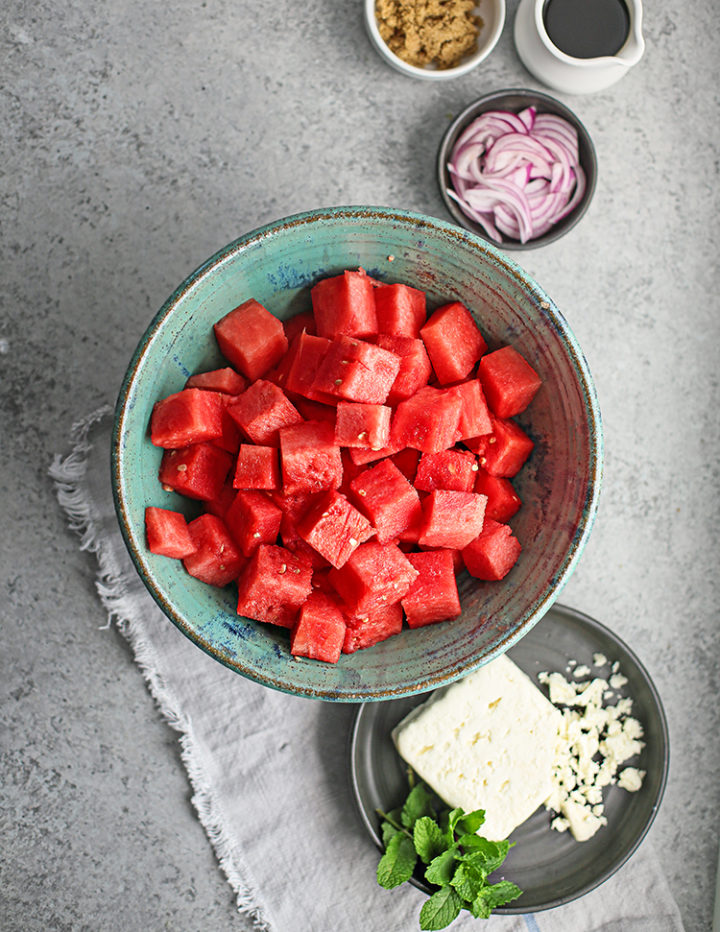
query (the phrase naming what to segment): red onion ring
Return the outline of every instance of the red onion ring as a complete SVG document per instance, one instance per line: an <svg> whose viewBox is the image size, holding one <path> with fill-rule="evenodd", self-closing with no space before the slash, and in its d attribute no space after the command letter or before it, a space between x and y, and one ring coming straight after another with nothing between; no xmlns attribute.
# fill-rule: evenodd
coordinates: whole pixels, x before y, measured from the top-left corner
<svg viewBox="0 0 720 932"><path fill-rule="evenodd" d="M538 113L535 107L528 107L517 114L507 111L489 111L476 118L458 137L447 165L452 185L447 193L467 216L480 225L491 239L502 243L505 236L524 243L543 234L575 208L585 192L586 177L579 163L577 131L563 118L554 114Z"/></svg>

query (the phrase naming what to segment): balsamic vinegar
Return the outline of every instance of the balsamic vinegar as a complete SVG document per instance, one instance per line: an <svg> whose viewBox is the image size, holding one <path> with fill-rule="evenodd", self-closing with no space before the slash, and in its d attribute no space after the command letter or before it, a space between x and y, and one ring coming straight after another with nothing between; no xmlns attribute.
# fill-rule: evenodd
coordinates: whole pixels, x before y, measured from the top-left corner
<svg viewBox="0 0 720 932"><path fill-rule="evenodd" d="M547 0L543 9L544 25L550 39L559 50L572 57L583 59L615 55L623 46L629 33L630 17L624 0Z"/></svg>

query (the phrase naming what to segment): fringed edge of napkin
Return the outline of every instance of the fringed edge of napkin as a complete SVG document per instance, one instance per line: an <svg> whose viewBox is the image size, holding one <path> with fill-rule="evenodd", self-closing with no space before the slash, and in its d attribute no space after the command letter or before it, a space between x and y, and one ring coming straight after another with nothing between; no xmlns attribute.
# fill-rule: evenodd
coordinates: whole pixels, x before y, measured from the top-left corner
<svg viewBox="0 0 720 932"><path fill-rule="evenodd" d="M68 527L80 536L80 549L95 555L98 565L96 587L101 602L107 614L107 623L100 628L110 628L114 624L129 643L135 660L164 719L179 734L180 752L193 792L191 802L209 839L219 863L235 895L238 910L249 918L260 932L271 932L251 888L238 865L231 841L224 830L221 816L192 734L192 723L175 708L171 697L155 668L150 646L137 629L133 619L132 604L127 595L127 578L104 547L98 528L93 520L90 504L81 487L87 473L87 460L93 445L88 438L92 428L112 413L112 407L106 404L74 424L70 434L71 451L65 456L55 455L48 472L54 483L58 502L68 518Z"/></svg>

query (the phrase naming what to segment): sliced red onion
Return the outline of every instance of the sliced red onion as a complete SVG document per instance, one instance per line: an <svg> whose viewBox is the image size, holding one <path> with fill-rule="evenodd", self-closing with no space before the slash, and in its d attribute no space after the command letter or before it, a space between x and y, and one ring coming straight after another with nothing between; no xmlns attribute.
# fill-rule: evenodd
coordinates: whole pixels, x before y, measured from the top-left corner
<svg viewBox="0 0 720 932"><path fill-rule="evenodd" d="M556 223L571 212L581 199L586 188L586 179L578 159L578 137L575 128L556 114L538 113L535 107L528 107L516 114L506 111L490 111L476 118L463 132L455 143L448 165L452 186L448 193L468 217L480 225L491 239L502 243L504 236L524 243L545 233Z"/></svg>

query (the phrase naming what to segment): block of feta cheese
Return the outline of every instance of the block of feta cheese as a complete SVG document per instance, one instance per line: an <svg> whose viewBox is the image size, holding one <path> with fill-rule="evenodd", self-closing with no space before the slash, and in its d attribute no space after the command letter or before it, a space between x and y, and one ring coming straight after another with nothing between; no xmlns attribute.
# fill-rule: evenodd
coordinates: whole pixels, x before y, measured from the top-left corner
<svg viewBox="0 0 720 932"><path fill-rule="evenodd" d="M504 840L547 799L552 789L552 776L562 718L560 713L527 676L504 654L461 680L435 692L430 699L415 709L393 730L393 738L398 752L420 777L451 807L462 807L466 812L478 809L486 810L486 821L478 832L492 841Z"/></svg>

